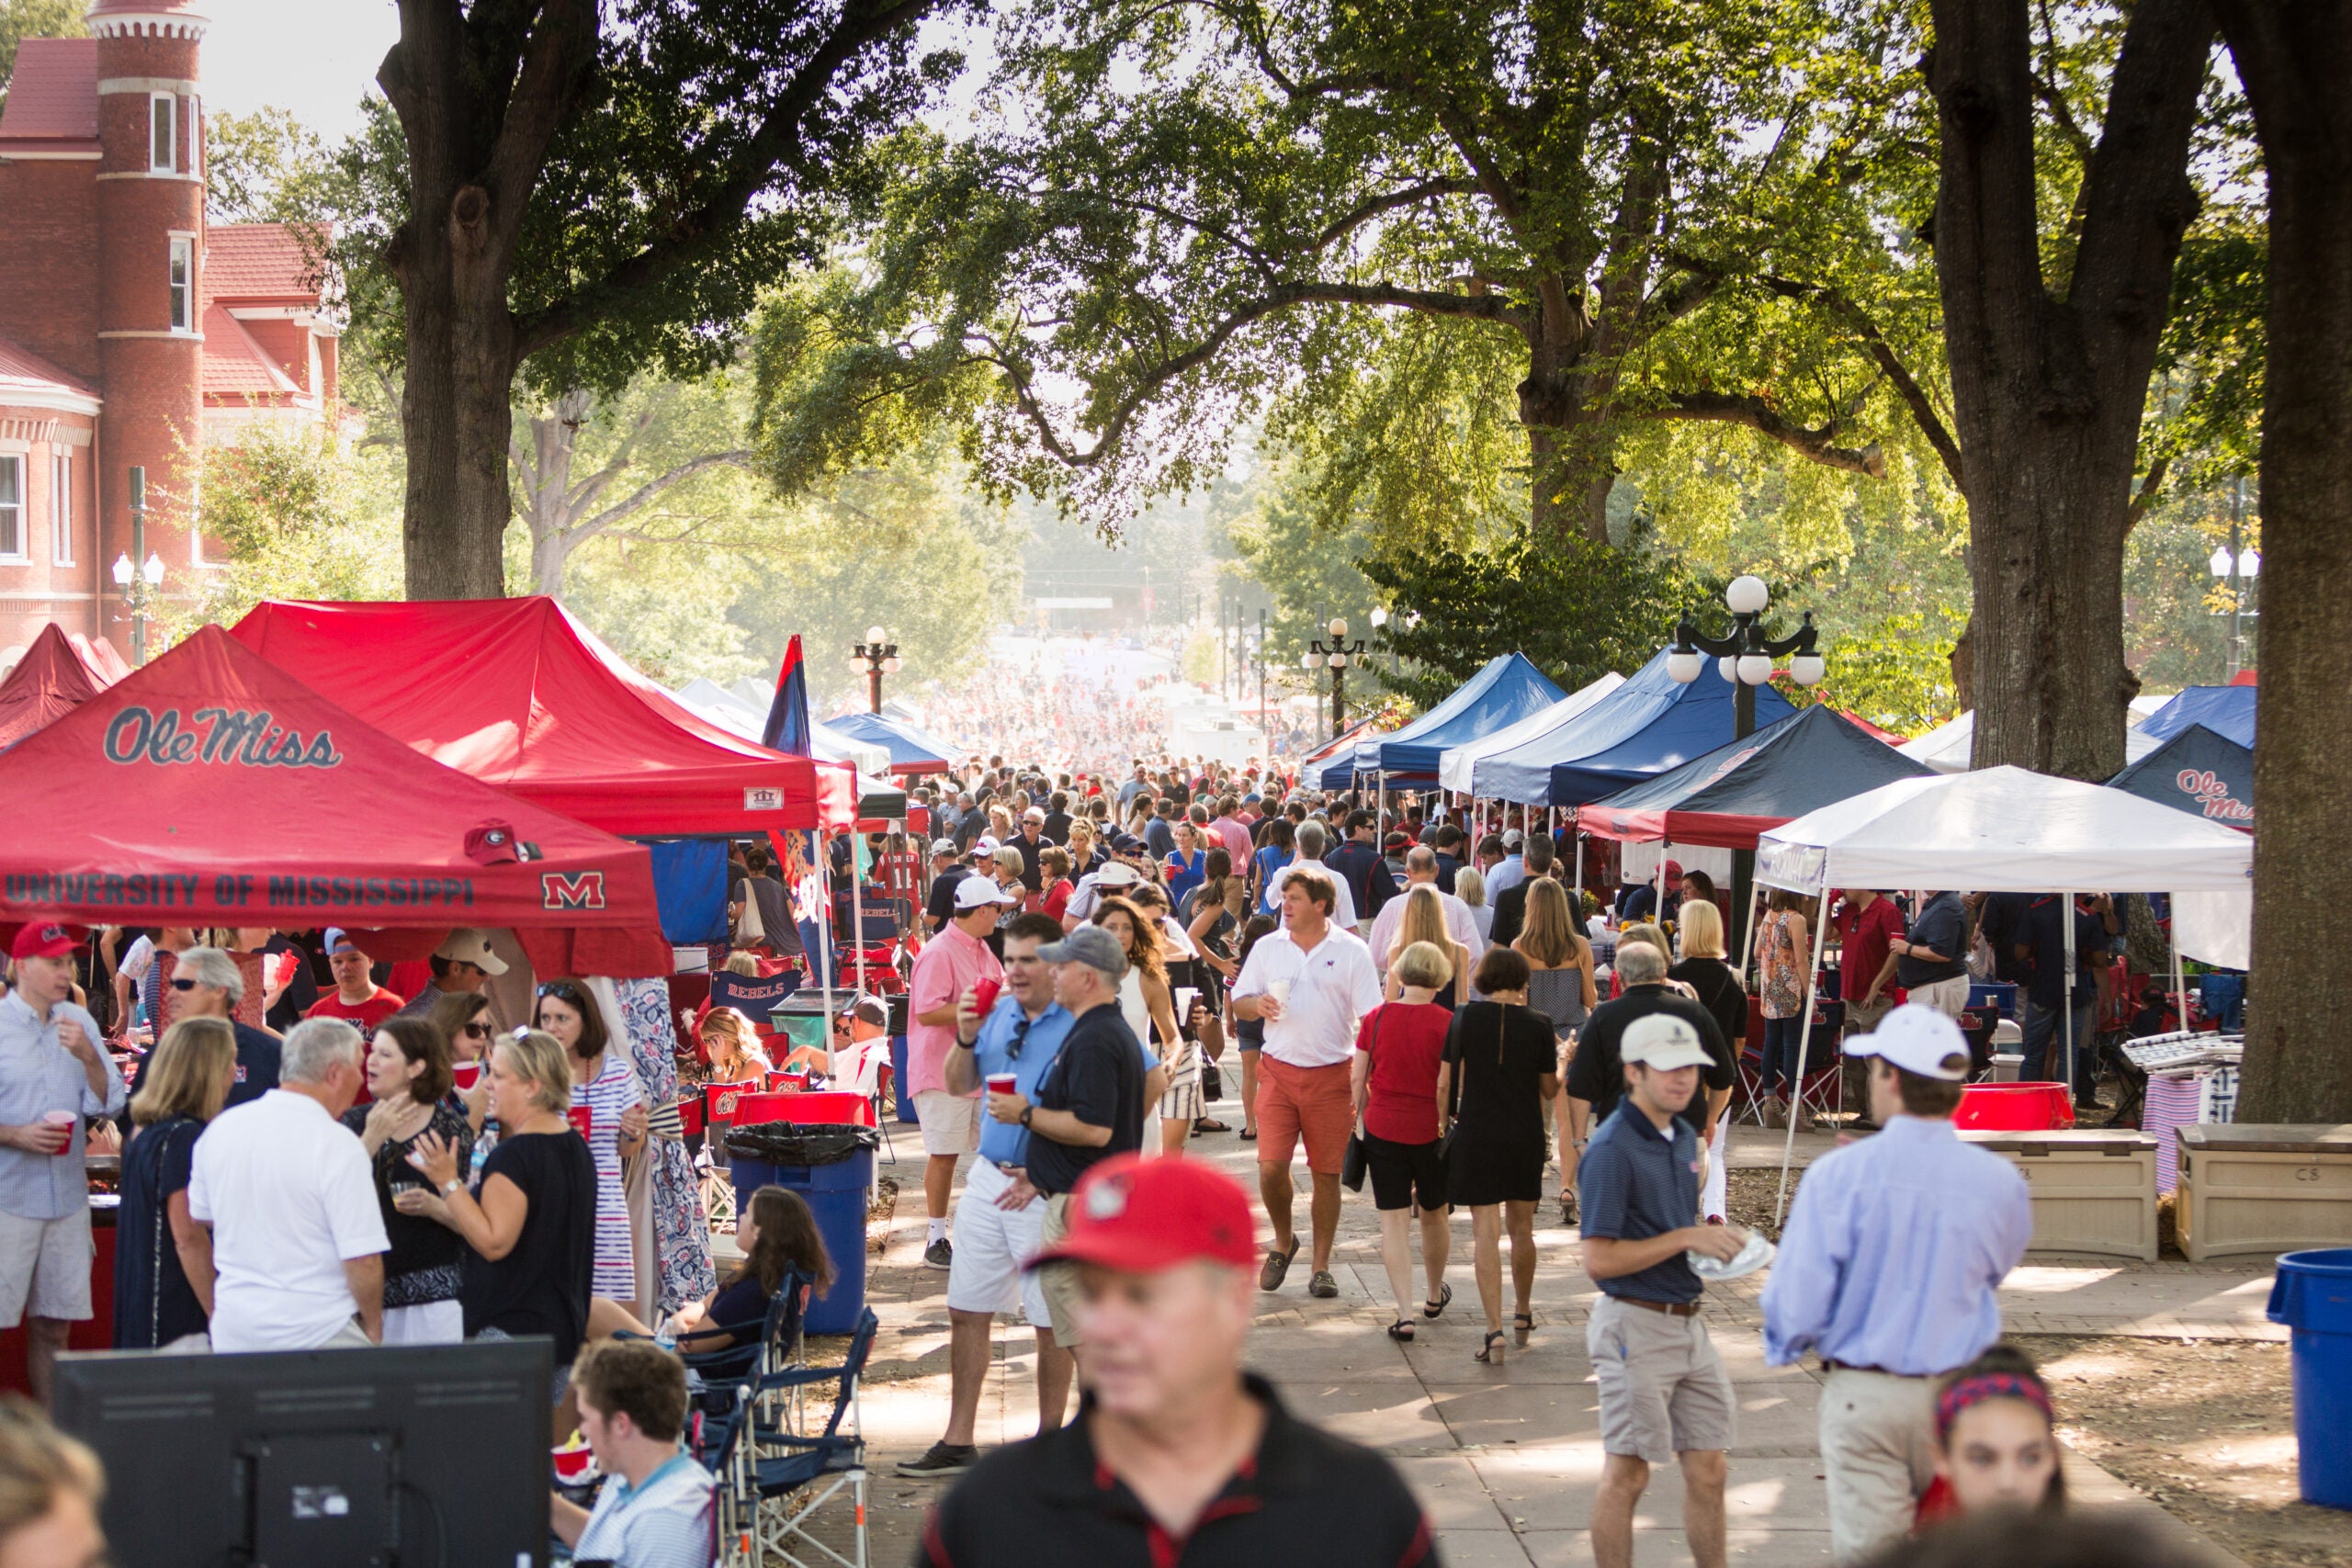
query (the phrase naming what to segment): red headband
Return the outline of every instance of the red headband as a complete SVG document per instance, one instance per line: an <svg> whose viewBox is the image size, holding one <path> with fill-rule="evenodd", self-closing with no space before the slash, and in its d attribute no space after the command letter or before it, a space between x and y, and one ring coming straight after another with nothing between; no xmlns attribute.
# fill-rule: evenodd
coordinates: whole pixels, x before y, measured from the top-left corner
<svg viewBox="0 0 2352 1568"><path fill-rule="evenodd" d="M2037 1377L1996 1371L1957 1380L1939 1394L1936 1414L1939 1439L1946 1438L1958 1415L1972 1405L1996 1399L2008 1398L2025 1401L2038 1408L2046 1419L2055 1422L2047 1389Z"/></svg>

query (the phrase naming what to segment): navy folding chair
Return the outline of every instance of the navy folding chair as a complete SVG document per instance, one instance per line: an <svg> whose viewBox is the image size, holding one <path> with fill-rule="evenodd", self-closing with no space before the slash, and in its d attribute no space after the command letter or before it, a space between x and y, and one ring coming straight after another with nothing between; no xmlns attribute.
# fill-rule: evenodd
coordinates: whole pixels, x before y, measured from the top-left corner
<svg viewBox="0 0 2352 1568"><path fill-rule="evenodd" d="M839 1366L790 1369L764 1375L752 1402L748 1440L740 1442L731 1480L737 1490L735 1513L750 1522L750 1562L780 1561L796 1568L826 1562L842 1568L867 1568L866 1470L859 1404L862 1379L879 1325L871 1309L863 1312L843 1360ZM764 1422L760 1416L769 1394L827 1386L835 1386L832 1405L820 1429L796 1432L794 1421ZM846 1489L852 1496L850 1551L845 1552L811 1533L817 1514Z"/></svg>

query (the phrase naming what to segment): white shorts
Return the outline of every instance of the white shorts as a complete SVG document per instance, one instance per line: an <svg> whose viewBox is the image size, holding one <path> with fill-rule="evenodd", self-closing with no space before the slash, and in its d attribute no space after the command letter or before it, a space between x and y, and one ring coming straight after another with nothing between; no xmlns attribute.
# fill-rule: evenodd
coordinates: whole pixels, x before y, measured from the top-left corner
<svg viewBox="0 0 2352 1568"><path fill-rule="evenodd" d="M461 1343L464 1339L462 1306L458 1301L443 1301L415 1305L385 1308L382 1314L381 1344L385 1346Z"/></svg>
<svg viewBox="0 0 2352 1568"><path fill-rule="evenodd" d="M0 1329L15 1328L26 1314L56 1321L85 1321L93 1316L90 1276L95 1254L89 1211L85 1203L62 1219L43 1221L0 1213Z"/></svg>
<svg viewBox="0 0 2352 1568"><path fill-rule="evenodd" d="M1009 1188L1012 1179L989 1160L974 1161L955 1215L955 1240L946 1296L950 1310L1009 1314L1018 1306L1025 1309L1031 1325L1043 1329L1051 1325L1044 1284L1035 1273L1023 1273L1023 1264L1040 1249L1046 1201L1039 1196L1019 1210L1001 1209L995 1200Z"/></svg>
<svg viewBox="0 0 2352 1568"><path fill-rule="evenodd" d="M963 1156L978 1151L979 1098L956 1095L944 1090L923 1090L914 1097L923 1147L928 1156Z"/></svg>

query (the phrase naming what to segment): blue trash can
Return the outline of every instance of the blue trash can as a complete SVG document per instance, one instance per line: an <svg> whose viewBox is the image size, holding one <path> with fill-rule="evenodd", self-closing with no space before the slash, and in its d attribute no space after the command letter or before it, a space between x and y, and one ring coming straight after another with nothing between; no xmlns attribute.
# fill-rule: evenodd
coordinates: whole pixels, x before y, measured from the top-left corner
<svg viewBox="0 0 2352 1568"><path fill-rule="evenodd" d="M2267 1311L2270 1320L2291 1327L2291 1377L2301 1495L2308 1503L2352 1510L2352 1447L2344 1440L2352 1430L2352 1247L2292 1252L2279 1258Z"/></svg>
<svg viewBox="0 0 2352 1568"><path fill-rule="evenodd" d="M865 1307L867 1262L865 1224L874 1156L872 1150L858 1149L844 1162L811 1167L771 1164L737 1155L731 1160L738 1214L746 1213L752 1192L771 1182L798 1193L809 1205L837 1276L827 1296L809 1300L805 1320L806 1332L822 1335L852 1334Z"/></svg>
<svg viewBox="0 0 2352 1568"><path fill-rule="evenodd" d="M903 1032L892 1035L890 1041L898 1121L907 1124L917 1124L918 1119L909 1085L907 1036Z"/></svg>

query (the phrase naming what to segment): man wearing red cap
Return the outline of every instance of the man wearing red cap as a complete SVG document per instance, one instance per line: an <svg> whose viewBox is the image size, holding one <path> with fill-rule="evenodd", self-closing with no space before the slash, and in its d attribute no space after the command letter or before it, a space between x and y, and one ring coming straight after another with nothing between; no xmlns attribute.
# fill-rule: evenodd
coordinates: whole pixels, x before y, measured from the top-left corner
<svg viewBox="0 0 2352 1568"><path fill-rule="evenodd" d="M1248 1198L1236 1183L1201 1162L1125 1156L1093 1166L1073 1190L1069 1232L1032 1264L1066 1263L1078 1270L1089 1388L1074 1425L996 1451L962 1479L928 1520L917 1562L933 1568L1097 1568L1125 1562L1216 1562L1222 1568L1290 1568L1321 1562L1405 1568L1437 1562L1428 1522L1389 1461L1291 1417L1267 1382L1240 1370L1253 1308L1254 1230Z"/></svg>
<svg viewBox="0 0 2352 1568"><path fill-rule="evenodd" d="M76 941L54 921L24 926L12 942L16 986L0 1003L0 1329L12 1328L30 1311L28 1378L34 1396L47 1403L54 1358L65 1346L71 1322L91 1318L90 1270L94 1253L85 1163L85 1133L87 1118L122 1112L125 1089L92 1016L72 1001Z"/></svg>

